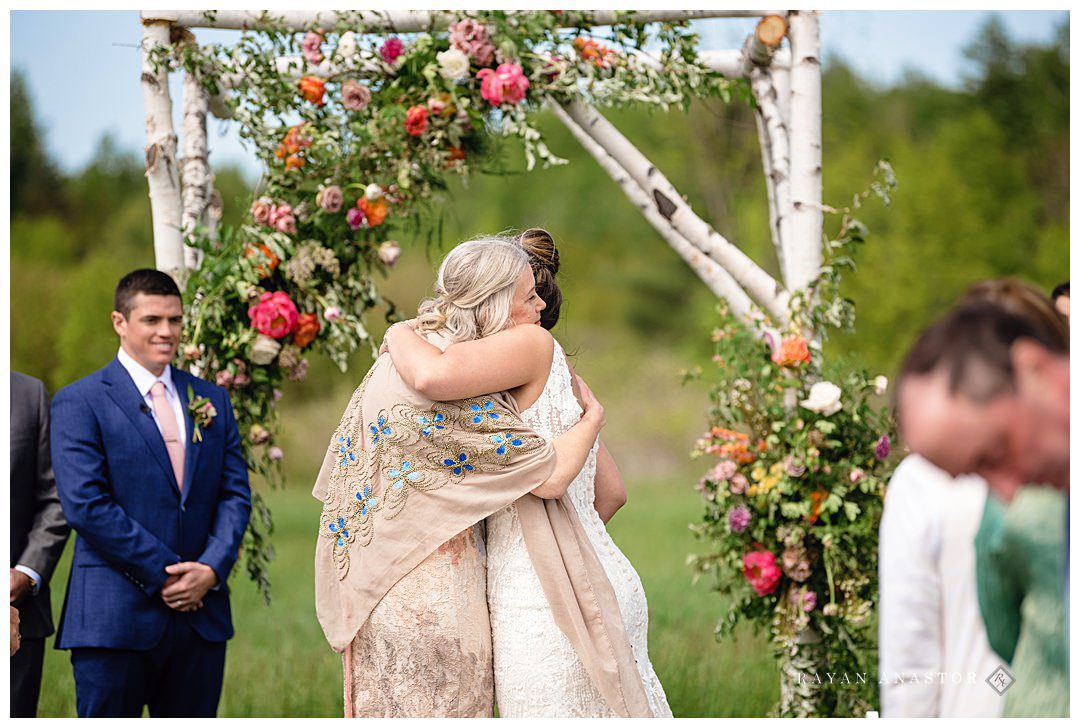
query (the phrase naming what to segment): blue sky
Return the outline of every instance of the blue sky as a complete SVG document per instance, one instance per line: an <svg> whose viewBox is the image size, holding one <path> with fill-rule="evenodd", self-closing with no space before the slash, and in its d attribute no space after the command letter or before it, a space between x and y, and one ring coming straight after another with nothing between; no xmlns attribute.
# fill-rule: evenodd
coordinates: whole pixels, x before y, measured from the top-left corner
<svg viewBox="0 0 1080 728"><path fill-rule="evenodd" d="M141 27L137 11L15 11L11 13L11 68L25 71L38 119L44 128L47 148L65 171L75 171L87 163L103 134L110 133L123 149L140 150L144 143L142 96L139 81ZM825 11L822 15L822 51L827 64L832 57L843 57L866 79L885 86L901 78L906 69L914 69L944 85L958 87L969 68L962 52L991 13L987 11ZM1066 10L1047 11L998 11L1014 41L1050 41L1056 27L1069 18ZM737 48L754 26L754 19L716 19L698 23L705 48ZM227 125L211 119L210 140L213 164L237 162L254 177L257 167ZM231 31L200 30L196 32L200 41L226 41L238 34ZM174 101L180 98L180 78L175 73L172 83Z"/></svg>

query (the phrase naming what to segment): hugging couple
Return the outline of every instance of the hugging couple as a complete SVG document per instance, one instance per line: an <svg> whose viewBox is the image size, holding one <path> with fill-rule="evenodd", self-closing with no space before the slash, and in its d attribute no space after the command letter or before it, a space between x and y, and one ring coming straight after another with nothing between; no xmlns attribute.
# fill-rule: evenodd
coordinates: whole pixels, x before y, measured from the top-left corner
<svg viewBox="0 0 1080 728"><path fill-rule="evenodd" d="M557 323L562 296L555 279L560 259L551 235L535 227L516 237L486 237L462 243L449 252L440 267L433 298L422 302L417 318L390 327L380 355L352 397L330 441L313 493L324 503L316 549L316 609L330 646L343 654L345 716L490 717L495 703L502 717L671 717L671 710L647 655L647 603L639 576L606 532L605 524L627 498L615 461L598 438L605 412L548 331Z"/></svg>

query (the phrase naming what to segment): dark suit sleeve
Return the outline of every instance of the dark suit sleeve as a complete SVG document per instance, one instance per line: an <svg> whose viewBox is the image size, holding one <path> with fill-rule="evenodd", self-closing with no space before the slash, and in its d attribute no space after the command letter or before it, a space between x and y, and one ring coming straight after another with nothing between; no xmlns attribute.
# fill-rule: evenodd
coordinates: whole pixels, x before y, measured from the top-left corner
<svg viewBox="0 0 1080 728"><path fill-rule="evenodd" d="M152 596L161 589L167 578L165 566L179 562L179 556L139 523L130 517L115 500L107 488L106 459L100 430L91 406L75 392L65 389L57 393L52 402L51 442L57 489L65 516L73 529L96 551L138 583L145 593Z"/></svg>
<svg viewBox="0 0 1080 728"><path fill-rule="evenodd" d="M71 529L65 520L57 493L50 454L49 431L49 404L44 385L36 381L38 435L34 495L35 502L33 523L29 533L27 545L17 559L17 563L29 567L41 576L43 584L47 584L61 556Z"/></svg>
<svg viewBox="0 0 1080 728"><path fill-rule="evenodd" d="M218 503L213 525L204 550L197 561L213 568L220 582L224 583L237 559L243 536L247 528L251 509L251 501L247 465L242 454L240 435L228 395L223 393L222 420L225 436L225 456L221 479Z"/></svg>

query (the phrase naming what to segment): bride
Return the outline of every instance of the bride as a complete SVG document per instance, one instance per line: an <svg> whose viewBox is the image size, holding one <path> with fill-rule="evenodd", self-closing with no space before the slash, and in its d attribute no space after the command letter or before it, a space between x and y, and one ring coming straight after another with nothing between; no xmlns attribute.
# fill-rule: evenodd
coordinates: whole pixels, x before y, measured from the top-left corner
<svg viewBox="0 0 1080 728"><path fill-rule="evenodd" d="M516 241L529 255L536 286L522 292L523 300L514 303L528 314L514 320L517 325L489 337L457 343L443 351L430 344L408 326L393 326L385 339L395 366L404 381L432 400L463 399L505 389L514 396L526 424L549 441L576 424L583 411L576 396L582 382L568 365L562 348L547 331L557 323L562 294L554 278L559 266L558 252L549 233L534 228L523 233ZM492 633L496 702L502 717L608 717L616 714L598 690L565 634L559 627L529 555L516 504L511 504L487 518L488 598ZM619 610L652 716L672 717L665 694L649 660L647 645L648 617L645 593L636 571L611 539L604 524L625 500L625 491L614 460L598 440L566 493L615 592ZM437 307L423 311L414 324L419 333L440 326Z"/></svg>

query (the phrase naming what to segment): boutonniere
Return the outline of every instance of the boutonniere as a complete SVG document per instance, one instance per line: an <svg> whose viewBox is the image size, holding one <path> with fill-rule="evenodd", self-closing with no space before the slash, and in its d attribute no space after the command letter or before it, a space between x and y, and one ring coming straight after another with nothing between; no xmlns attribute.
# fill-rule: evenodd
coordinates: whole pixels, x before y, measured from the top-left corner
<svg viewBox="0 0 1080 728"><path fill-rule="evenodd" d="M188 396L189 402L188 409L193 421L193 442L200 442L202 438L201 428L210 426L217 415L217 411L208 397L195 397L192 386L188 384Z"/></svg>

